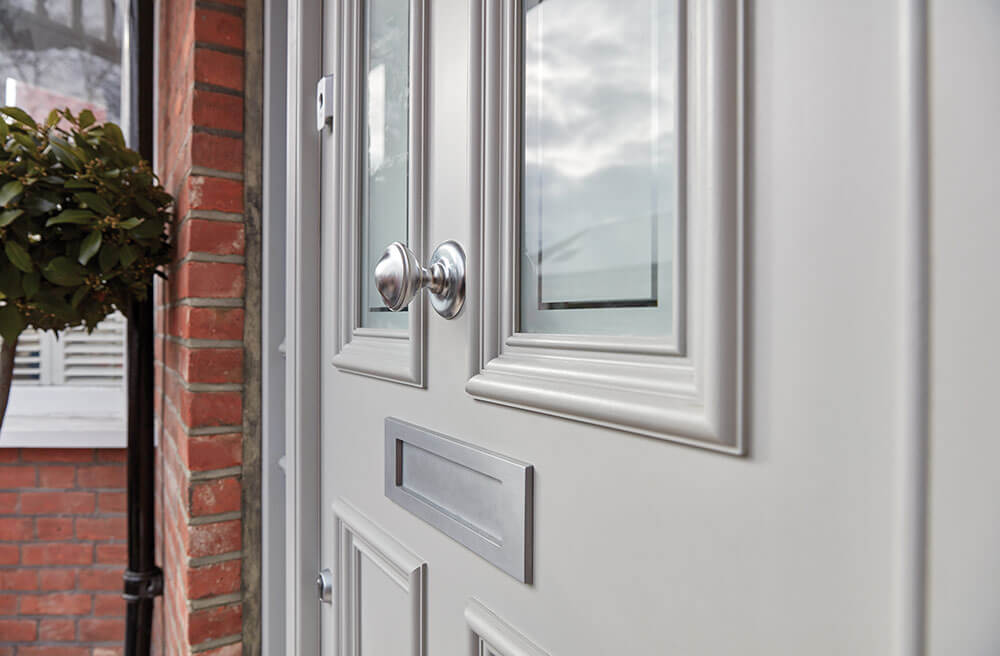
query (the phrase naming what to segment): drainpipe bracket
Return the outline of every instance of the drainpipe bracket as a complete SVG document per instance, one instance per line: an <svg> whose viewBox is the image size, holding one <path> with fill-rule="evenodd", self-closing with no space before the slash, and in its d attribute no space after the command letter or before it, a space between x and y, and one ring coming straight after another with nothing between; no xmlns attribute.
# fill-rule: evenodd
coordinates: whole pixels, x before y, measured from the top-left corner
<svg viewBox="0 0 1000 656"><path fill-rule="evenodd" d="M163 594L163 573L161 568L156 566L152 569L140 572L126 570L123 576L124 582L123 598L127 601L133 601L143 599L150 599Z"/></svg>

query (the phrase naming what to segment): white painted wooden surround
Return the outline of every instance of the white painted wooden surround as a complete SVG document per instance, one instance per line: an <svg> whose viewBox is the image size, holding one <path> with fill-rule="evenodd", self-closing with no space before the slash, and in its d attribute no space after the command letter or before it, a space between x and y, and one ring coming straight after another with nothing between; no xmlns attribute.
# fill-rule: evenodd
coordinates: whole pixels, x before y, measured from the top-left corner
<svg viewBox="0 0 1000 656"><path fill-rule="evenodd" d="M498 35L486 27L503 18L501 0L412 0L423 16L421 93L421 231L410 235L420 259L441 241L456 238L470 255L469 306L452 322L417 306L397 353L377 371L344 357L347 345L371 342L345 315L353 211L342 189L350 176L350 103L345 101L334 129L316 134L311 93L320 74L342 71L355 0L289 1L288 464L288 654L539 656L566 654L993 654L1000 643L996 622L1000 564L998 445L992 410L996 387L995 326L1000 320L996 174L1000 144L984 126L1000 112L1000 12L988 3L904 0L860 3L687 0L689 45L729 39L716 50L688 51L688 116L715 163L690 173L695 209L685 217L697 248L686 254L685 330L675 352L656 356L687 359L686 347L701 343L709 360L688 359L697 390L691 423L665 405L609 390L621 410L612 420L582 401L549 400L505 363L506 356L566 345L519 342L504 317L512 287L505 275L503 193L499 149L500 125L491 126L486 81L496 76ZM384 497L382 427L388 415L534 465L534 576L530 586L517 581ZM334 604L317 603L312 581L323 566L336 572ZM696 91L713 67L722 67L716 86ZM387 634L360 644L354 638L381 627ZM569 371L530 372L551 383Z"/></svg>

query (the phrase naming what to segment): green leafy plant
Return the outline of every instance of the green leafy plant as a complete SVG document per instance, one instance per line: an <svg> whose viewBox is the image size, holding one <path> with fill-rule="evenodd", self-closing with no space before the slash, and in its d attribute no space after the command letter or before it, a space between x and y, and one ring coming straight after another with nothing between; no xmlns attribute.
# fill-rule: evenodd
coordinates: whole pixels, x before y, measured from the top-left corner
<svg viewBox="0 0 1000 656"><path fill-rule="evenodd" d="M149 293L154 273L169 261L170 249L166 226L171 217L172 197L162 189L149 163L127 147L120 128L111 122L99 123L88 109L76 115L67 110L53 110L41 125L18 107L1 107L0 115L0 180L0 335L4 339L0 355L0 427L5 415L18 337L26 327L59 332L80 325L91 331L115 309L127 314L130 298L143 299Z"/></svg>

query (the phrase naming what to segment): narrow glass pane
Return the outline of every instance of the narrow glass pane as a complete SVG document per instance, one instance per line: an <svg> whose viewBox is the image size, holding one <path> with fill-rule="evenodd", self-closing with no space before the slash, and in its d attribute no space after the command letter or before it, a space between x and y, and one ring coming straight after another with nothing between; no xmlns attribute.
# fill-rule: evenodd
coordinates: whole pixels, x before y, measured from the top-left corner
<svg viewBox="0 0 1000 656"><path fill-rule="evenodd" d="M408 317L405 312L391 313L385 308L374 284L373 268L386 247L393 241L407 243L408 221L407 190L408 186L409 48L409 9L406 0L367 0L365 7L366 36L365 40L363 128L362 183L361 270L360 323L362 327L387 328L406 328Z"/></svg>
<svg viewBox="0 0 1000 656"><path fill-rule="evenodd" d="M538 333L655 336L668 337L672 334L674 255L677 197L677 36L678 10L676 0L527 0L525 9L523 161L520 279L520 331Z"/></svg>

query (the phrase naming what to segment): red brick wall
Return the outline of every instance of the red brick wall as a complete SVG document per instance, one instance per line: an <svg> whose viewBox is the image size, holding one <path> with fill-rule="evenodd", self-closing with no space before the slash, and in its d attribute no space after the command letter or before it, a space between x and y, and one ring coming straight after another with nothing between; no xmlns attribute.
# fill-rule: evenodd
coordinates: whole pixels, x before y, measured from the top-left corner
<svg viewBox="0 0 1000 656"><path fill-rule="evenodd" d="M160 562L165 571L165 595L159 614L159 634L155 647L163 654L233 655L242 653L242 538L241 471L243 445L245 238L244 207L244 12L242 0L215 1L165 0L160 4L157 170L166 188L176 196L175 259L168 282L158 289L157 332L157 399L160 424L159 479Z"/></svg>
<svg viewBox="0 0 1000 656"><path fill-rule="evenodd" d="M124 626L124 603L121 597L122 575L126 558L125 481L125 451L118 449L0 449L0 656L113 656L122 653Z"/></svg>

